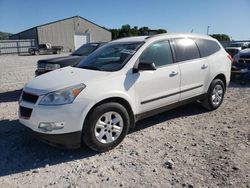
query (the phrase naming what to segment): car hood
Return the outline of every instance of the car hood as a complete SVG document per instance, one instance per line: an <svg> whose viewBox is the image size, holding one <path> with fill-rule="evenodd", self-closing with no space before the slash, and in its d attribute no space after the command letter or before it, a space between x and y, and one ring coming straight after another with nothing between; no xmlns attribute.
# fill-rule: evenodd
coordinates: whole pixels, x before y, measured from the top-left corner
<svg viewBox="0 0 250 188"><path fill-rule="evenodd" d="M41 95L54 91L58 90L83 83L87 85L90 81L101 79L110 75L110 72L107 72L92 70L83 69L71 67L64 67L66 68L59 69L34 78L25 85L24 90L26 92Z"/></svg>
<svg viewBox="0 0 250 188"><path fill-rule="evenodd" d="M250 55L250 48L246 48L246 49L240 51L239 54L242 55Z"/></svg>
<svg viewBox="0 0 250 188"><path fill-rule="evenodd" d="M61 57L53 58L41 60L38 61L38 63L44 63L55 64L59 64L62 66L60 67L70 66L70 65L72 66L77 64L82 60L87 57L85 56L73 56L69 55L71 56L67 56Z"/></svg>

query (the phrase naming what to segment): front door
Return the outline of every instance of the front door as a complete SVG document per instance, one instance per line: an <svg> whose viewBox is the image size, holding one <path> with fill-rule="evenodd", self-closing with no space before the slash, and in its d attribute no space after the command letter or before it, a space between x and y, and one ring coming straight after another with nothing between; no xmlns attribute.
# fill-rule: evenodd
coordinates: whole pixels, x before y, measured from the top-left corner
<svg viewBox="0 0 250 188"><path fill-rule="evenodd" d="M180 74L179 65L174 63L171 48L168 40L157 42L150 45L142 54L139 59L139 62L154 62L157 69L153 71L140 71L136 74L139 74L135 84L135 89L137 105L139 107L138 112L141 113L156 109L173 103L178 102L180 95Z"/></svg>

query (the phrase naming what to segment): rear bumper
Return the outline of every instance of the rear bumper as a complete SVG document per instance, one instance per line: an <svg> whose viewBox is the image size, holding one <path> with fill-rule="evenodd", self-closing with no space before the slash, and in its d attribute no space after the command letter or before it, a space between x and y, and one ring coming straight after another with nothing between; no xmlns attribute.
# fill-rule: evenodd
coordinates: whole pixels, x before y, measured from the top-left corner
<svg viewBox="0 0 250 188"><path fill-rule="evenodd" d="M26 129L27 130L38 139L52 146L69 149L76 149L81 147L82 139L82 132L80 131L70 133L62 134L48 134L36 132L29 128L23 125Z"/></svg>

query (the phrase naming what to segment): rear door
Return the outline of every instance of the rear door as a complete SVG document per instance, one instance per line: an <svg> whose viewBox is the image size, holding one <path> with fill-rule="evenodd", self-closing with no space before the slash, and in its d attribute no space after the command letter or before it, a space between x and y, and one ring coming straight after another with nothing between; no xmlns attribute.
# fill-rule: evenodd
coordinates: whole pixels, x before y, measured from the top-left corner
<svg viewBox="0 0 250 188"><path fill-rule="evenodd" d="M180 68L181 76L181 80L180 91L181 89L180 100L182 100L187 99L204 93L204 89L205 81L206 81L209 74L209 66L208 62L206 58L201 58L199 50L194 40L187 38L177 38L179 39L174 39L174 43L176 56L176 60L178 63Z"/></svg>
<svg viewBox="0 0 250 188"><path fill-rule="evenodd" d="M148 111L177 102L178 102L180 95L180 72L178 64L174 63L173 58L172 52L169 41L165 40L163 41L155 42L148 47L142 54L139 59L139 62L154 62L157 69L153 71L140 71L137 76L138 76L135 86L135 91L137 99L137 104L139 113L147 112Z"/></svg>

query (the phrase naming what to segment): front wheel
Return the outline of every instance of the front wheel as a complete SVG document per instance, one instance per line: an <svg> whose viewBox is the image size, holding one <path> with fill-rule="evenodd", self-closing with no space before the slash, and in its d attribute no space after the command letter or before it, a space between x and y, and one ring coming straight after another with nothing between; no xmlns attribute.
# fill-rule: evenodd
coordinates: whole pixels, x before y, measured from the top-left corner
<svg viewBox="0 0 250 188"><path fill-rule="evenodd" d="M86 120L83 127L83 142L90 148L97 151L103 152L112 149L118 145L125 137L129 129L130 120L129 119L129 115L127 111L121 104L111 102L109 103L105 103L98 106L91 111Z"/></svg>
<svg viewBox="0 0 250 188"><path fill-rule="evenodd" d="M214 79L210 85L207 95L207 98L203 101L201 101L203 106L207 109L210 110L214 110L218 108L222 103L224 98L225 90L225 86L222 80L218 79Z"/></svg>

